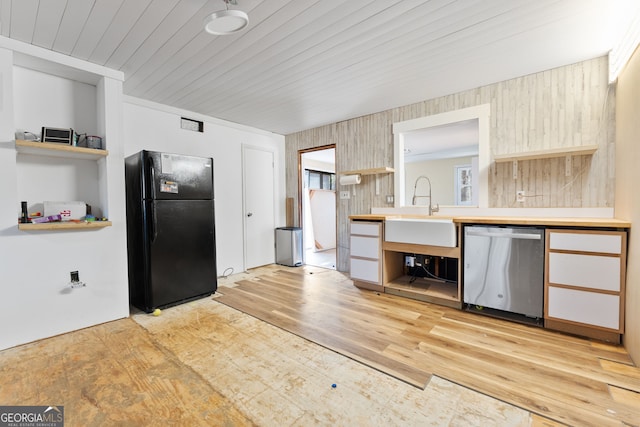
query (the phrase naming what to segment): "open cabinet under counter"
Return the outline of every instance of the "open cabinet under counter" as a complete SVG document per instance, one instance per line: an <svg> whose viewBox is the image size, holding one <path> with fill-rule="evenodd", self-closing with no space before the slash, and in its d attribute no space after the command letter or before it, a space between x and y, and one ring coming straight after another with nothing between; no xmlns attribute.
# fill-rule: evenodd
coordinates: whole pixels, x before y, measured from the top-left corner
<svg viewBox="0 0 640 427"><path fill-rule="evenodd" d="M383 242L383 282L384 292L391 294L431 303L459 309L462 307L461 296L461 290L459 285L460 271L460 246L451 248L391 242ZM405 264L405 257L408 253L421 258L444 259L455 260L455 282L450 282L430 278L419 275L414 278Z"/></svg>
<svg viewBox="0 0 640 427"><path fill-rule="evenodd" d="M460 302L458 296L458 287L457 283L449 283L437 280L420 277L414 277L407 275L403 275L385 284L384 291L390 294L406 297L413 299L437 304L454 308L460 308Z"/></svg>

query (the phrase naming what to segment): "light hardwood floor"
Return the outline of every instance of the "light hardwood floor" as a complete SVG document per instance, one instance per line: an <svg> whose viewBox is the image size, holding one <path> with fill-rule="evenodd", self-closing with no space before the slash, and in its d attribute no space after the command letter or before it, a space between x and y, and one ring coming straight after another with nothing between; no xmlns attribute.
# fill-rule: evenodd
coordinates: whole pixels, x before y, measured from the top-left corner
<svg viewBox="0 0 640 427"><path fill-rule="evenodd" d="M640 375L623 349L387 295L361 291L342 273L313 267L292 268L269 266L221 279L218 294L167 309L158 317L138 312L128 318L0 351L0 405L64 405L66 426L142 426L163 424L181 426L424 426L502 426L532 427L565 425L638 425Z"/></svg>
<svg viewBox="0 0 640 427"><path fill-rule="evenodd" d="M343 273L307 267L295 268L270 268L255 273L251 278L234 282L220 288L218 301L345 355L418 387L424 387L432 374L564 424L582 426L640 425L640 369L636 368L623 347L603 343L439 306L356 288Z"/></svg>
<svg viewBox="0 0 640 427"><path fill-rule="evenodd" d="M444 426L523 427L552 425L543 420L539 424L528 412L434 376L424 391L339 354L218 302L213 298L200 299L163 310L159 317L136 311L131 317L0 351L0 405L63 405L66 426L251 426L366 426L405 427ZM239 274L220 281L233 286L234 279L255 279L255 272Z"/></svg>

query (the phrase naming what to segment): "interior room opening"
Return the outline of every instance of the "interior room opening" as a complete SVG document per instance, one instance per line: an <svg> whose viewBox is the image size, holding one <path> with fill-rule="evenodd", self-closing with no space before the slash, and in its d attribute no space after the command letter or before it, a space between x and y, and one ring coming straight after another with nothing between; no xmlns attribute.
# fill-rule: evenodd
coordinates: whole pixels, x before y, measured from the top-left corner
<svg viewBox="0 0 640 427"><path fill-rule="evenodd" d="M300 151L301 195L300 201L301 223L303 231L303 240L305 255L305 264L331 269L336 269L336 184L335 161L335 146Z"/></svg>

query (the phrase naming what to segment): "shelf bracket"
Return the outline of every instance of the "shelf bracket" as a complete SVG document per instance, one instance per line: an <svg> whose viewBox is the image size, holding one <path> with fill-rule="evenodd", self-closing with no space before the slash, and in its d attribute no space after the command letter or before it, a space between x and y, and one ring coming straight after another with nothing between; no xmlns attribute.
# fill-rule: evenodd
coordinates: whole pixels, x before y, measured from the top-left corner
<svg viewBox="0 0 640 427"><path fill-rule="evenodd" d="M515 181L517 179L518 173L518 160L513 160L512 165L512 177Z"/></svg>
<svg viewBox="0 0 640 427"><path fill-rule="evenodd" d="M569 177L570 175L571 177L572 163L572 159L571 155L566 155L565 158L565 176Z"/></svg>
<svg viewBox="0 0 640 427"><path fill-rule="evenodd" d="M377 197L380 193L380 181L379 183L380 176L381 175L377 174L375 176L375 193Z"/></svg>

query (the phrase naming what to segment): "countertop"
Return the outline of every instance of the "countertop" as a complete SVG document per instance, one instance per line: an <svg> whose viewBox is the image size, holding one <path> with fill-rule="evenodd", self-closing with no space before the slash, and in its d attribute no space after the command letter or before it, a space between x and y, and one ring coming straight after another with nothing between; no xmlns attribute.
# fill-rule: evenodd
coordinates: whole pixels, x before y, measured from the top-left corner
<svg viewBox="0 0 640 427"><path fill-rule="evenodd" d="M611 228L630 228L632 224L628 221L614 218L577 218L545 217L483 216L443 216L435 215L431 216L421 215L372 214L361 214L359 215L350 215L350 219L358 220L383 221L396 218L435 219L452 219L454 223L465 224L486 224L519 225L557 226L574 227Z"/></svg>

